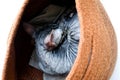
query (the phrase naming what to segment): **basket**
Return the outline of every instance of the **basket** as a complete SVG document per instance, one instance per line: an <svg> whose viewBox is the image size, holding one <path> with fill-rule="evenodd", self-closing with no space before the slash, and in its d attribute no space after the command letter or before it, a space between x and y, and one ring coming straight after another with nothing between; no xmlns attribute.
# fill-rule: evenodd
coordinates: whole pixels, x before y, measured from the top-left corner
<svg viewBox="0 0 120 80"><path fill-rule="evenodd" d="M71 70L66 78L66 80L109 80L109 79L112 74L115 65L117 53L117 43L115 33L112 25L102 5L99 0L77 0L75 1L80 23L80 41L79 43L77 56L73 66ZM20 10L18 15L12 27L9 36L7 46L6 60L4 62L4 67L2 75L2 80L43 80L42 77L42 72L34 68L29 66L28 63L34 46L30 44L31 42L31 38L24 31L21 24L22 21L27 21L31 19L39 12L43 10L46 6L50 4L49 0L25 0L23 5Z"/></svg>

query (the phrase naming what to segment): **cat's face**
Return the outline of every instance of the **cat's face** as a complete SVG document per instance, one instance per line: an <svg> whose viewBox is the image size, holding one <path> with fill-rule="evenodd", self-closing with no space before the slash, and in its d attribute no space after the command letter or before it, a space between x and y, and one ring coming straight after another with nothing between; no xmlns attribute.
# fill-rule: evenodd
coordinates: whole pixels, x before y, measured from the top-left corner
<svg viewBox="0 0 120 80"><path fill-rule="evenodd" d="M52 50L57 47L60 43L62 39L63 33L62 29L56 29L52 30L48 35L47 34L44 40L44 44L46 49L48 50ZM30 25L32 24L27 23L23 23L24 30L32 37L32 36L35 31L34 26Z"/></svg>

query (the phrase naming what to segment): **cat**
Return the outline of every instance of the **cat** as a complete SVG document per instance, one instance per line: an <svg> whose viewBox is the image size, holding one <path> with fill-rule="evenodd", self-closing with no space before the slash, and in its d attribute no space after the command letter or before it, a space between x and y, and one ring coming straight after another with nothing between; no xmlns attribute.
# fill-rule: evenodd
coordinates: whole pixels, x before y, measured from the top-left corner
<svg viewBox="0 0 120 80"><path fill-rule="evenodd" d="M45 80L65 80L65 79L67 75L70 71L73 64L77 55L78 46L80 38L80 26L77 14L76 12L72 18L68 20L62 19L61 20L57 26L59 26L55 29L52 29L51 25L46 28L41 30L35 30L34 26L28 23L23 23L24 28L26 32L34 38L35 42L35 50L34 50L29 63L32 66L38 69L38 70L42 70L44 73L43 77L44 79Z"/></svg>

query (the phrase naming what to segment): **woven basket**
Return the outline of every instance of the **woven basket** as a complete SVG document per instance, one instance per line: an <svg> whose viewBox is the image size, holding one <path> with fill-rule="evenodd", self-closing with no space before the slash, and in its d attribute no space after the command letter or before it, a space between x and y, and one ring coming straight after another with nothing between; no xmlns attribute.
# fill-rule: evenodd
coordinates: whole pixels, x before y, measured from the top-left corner
<svg viewBox="0 0 120 80"><path fill-rule="evenodd" d="M99 0L76 0L76 7L81 25L80 30L80 39L78 52L77 57L72 68L70 72L66 78L66 80L109 80L114 68L116 59L117 47L115 32L114 31L111 23L104 9ZM42 80L42 72L28 65L29 60L34 46L29 43L31 43L31 39L24 31L21 26L21 22L23 21L27 21L31 19L39 12L43 10L46 6L50 4L48 0L25 0L23 6L19 12L15 22L14 22L9 35L7 51L6 55L7 57L5 61L4 62L4 67L2 75L2 80Z"/></svg>

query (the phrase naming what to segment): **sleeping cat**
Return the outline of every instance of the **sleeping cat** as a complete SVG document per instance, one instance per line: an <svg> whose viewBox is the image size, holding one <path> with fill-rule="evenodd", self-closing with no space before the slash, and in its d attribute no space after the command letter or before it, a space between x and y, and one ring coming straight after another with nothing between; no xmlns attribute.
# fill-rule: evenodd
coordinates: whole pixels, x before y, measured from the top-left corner
<svg viewBox="0 0 120 80"><path fill-rule="evenodd" d="M30 65L38 69L38 70L42 70L44 73L43 77L44 79L45 80L65 80L65 79L71 68L75 60L77 53L79 41L80 35L80 27L78 17L76 12L74 15L71 12L70 17L72 18L66 19L64 17L59 20L59 22L56 26L58 27L56 29L52 28L52 26L48 26L47 28L43 29L39 29L35 30L35 27L33 25L26 23L23 24L25 31L34 38L35 42L35 48L31 57L29 64Z"/></svg>

